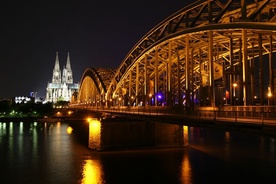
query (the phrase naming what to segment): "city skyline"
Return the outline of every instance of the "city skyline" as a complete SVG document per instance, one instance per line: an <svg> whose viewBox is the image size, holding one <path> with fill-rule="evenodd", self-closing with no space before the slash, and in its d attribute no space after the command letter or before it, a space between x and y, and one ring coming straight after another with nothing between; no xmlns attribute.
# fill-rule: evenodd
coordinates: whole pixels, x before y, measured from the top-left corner
<svg viewBox="0 0 276 184"><path fill-rule="evenodd" d="M51 80L53 65L55 61L55 53L59 52L61 61L65 61L68 51L70 54L72 67L74 70L74 81L79 82L85 69L89 67L118 68L124 58L136 43L149 31L163 20L192 2L179 0L171 2L167 0L159 1L147 1L143 0L133 6L133 3L126 1L115 2L109 1L93 3L81 1L76 2L60 1L56 2L52 1L43 2L18 2L16 7L10 2L3 2L1 8L9 11L2 11L1 16L3 19L1 33L3 37L0 58L1 63L0 72L0 81L1 85L0 98L11 98L15 96L26 96L33 91L37 92L37 96L41 97L45 96L47 84Z"/></svg>

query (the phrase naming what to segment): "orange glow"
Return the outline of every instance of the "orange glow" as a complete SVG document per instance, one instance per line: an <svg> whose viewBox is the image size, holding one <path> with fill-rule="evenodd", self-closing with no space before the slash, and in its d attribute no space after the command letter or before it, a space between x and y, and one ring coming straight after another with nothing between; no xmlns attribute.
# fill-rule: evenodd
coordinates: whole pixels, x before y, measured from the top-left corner
<svg viewBox="0 0 276 184"><path fill-rule="evenodd" d="M182 179L183 183L192 183L191 180L192 182L192 178L191 165L189 159L188 154L184 154L184 157L183 158L181 170L182 170Z"/></svg>
<svg viewBox="0 0 276 184"><path fill-rule="evenodd" d="M90 117L86 119L89 124L92 120L92 117L91 119Z"/></svg>
<svg viewBox="0 0 276 184"><path fill-rule="evenodd" d="M69 126L67 129L67 133L70 134L72 133L73 129L73 128Z"/></svg>
<svg viewBox="0 0 276 184"><path fill-rule="evenodd" d="M226 142L230 141L230 132L225 132L225 139L228 141Z"/></svg>
<svg viewBox="0 0 276 184"><path fill-rule="evenodd" d="M91 184L102 183L103 181L102 172L102 168L101 163L97 160L85 160L82 173L83 177L81 183L84 184Z"/></svg>
<svg viewBox="0 0 276 184"><path fill-rule="evenodd" d="M184 138L183 136L184 142L184 146L188 146L189 144L188 131L188 126L183 126L183 134Z"/></svg>
<svg viewBox="0 0 276 184"><path fill-rule="evenodd" d="M94 122L94 123L98 121L97 118L93 118L89 117L85 119L87 120L86 121L89 123Z"/></svg>
<svg viewBox="0 0 276 184"><path fill-rule="evenodd" d="M89 148L93 149L100 150L101 140L101 122L95 119L90 119L89 122Z"/></svg>

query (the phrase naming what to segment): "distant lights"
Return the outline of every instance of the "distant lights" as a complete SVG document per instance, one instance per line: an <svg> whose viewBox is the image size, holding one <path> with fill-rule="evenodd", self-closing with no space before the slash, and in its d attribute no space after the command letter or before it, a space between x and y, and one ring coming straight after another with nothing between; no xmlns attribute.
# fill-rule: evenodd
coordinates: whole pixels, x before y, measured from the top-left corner
<svg viewBox="0 0 276 184"><path fill-rule="evenodd" d="M18 96L20 97L15 97L15 103L26 103L32 100L31 99L30 97Z"/></svg>

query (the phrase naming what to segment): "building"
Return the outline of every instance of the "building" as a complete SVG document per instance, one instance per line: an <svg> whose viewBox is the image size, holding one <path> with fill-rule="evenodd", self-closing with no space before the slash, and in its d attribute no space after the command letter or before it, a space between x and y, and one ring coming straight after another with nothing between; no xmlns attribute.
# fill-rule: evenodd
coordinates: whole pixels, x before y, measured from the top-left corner
<svg viewBox="0 0 276 184"><path fill-rule="evenodd" d="M64 66L62 71L61 72L59 61L58 52L56 52L55 66L54 67L53 71L52 82L47 84L46 93L46 97L45 101L47 102L51 102L55 103L59 101L70 101L73 94L78 92L79 88L79 84L77 83L73 83L73 73L71 68L69 52L67 56L66 66Z"/></svg>

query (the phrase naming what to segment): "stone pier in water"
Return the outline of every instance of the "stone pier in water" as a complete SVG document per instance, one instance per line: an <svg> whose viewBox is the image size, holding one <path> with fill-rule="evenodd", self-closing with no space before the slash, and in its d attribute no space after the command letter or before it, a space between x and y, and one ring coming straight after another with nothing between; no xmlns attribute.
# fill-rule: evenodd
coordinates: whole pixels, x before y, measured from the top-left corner
<svg viewBox="0 0 276 184"><path fill-rule="evenodd" d="M101 151L114 150L140 149L159 148L172 148L183 147L188 145L188 127L182 125L168 124L156 122L150 122L136 121L132 122L128 121L103 121L101 122L96 119L91 119L89 122L89 128L88 145L90 149Z"/></svg>

